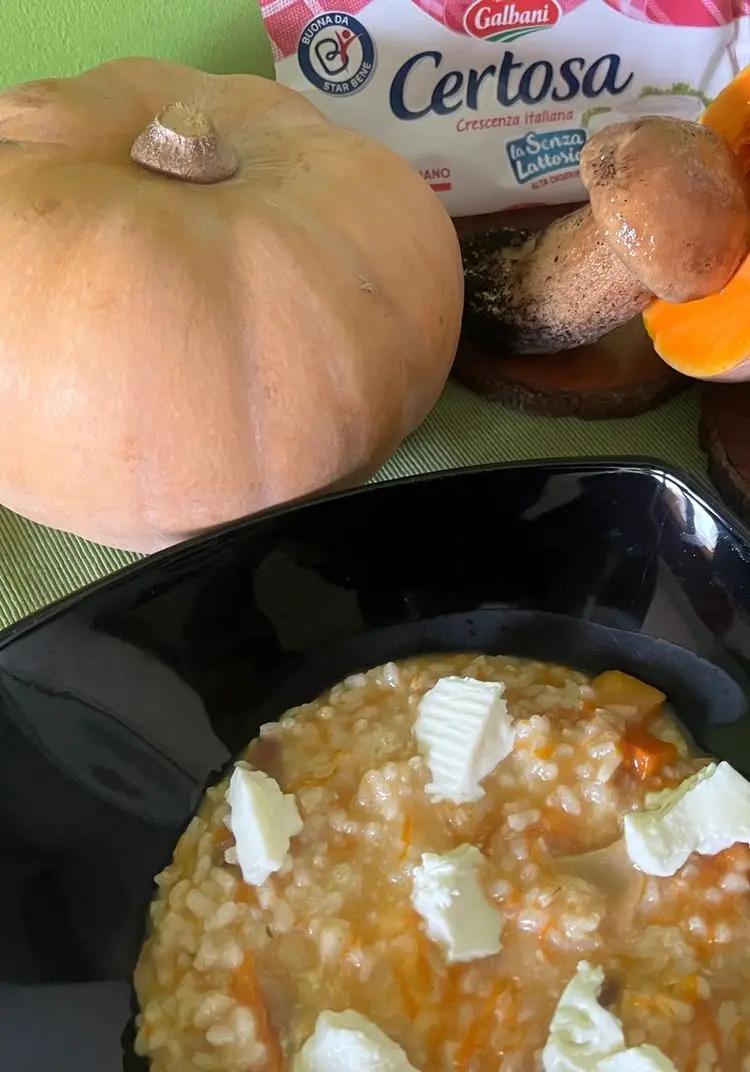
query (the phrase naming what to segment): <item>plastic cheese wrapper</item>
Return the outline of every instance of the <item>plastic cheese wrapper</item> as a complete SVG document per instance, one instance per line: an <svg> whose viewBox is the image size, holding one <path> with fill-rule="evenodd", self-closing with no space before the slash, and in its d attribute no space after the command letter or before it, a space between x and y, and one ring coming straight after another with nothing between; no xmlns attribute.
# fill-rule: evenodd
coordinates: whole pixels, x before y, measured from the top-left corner
<svg viewBox="0 0 750 1072"><path fill-rule="evenodd" d="M750 0L262 0L262 14L272 43L278 80L304 94L333 121L367 134L409 159L441 197L452 216L468 215L540 204L558 204L586 199L578 174L578 157L587 138L607 124L657 114L697 120L705 106L750 59Z"/></svg>

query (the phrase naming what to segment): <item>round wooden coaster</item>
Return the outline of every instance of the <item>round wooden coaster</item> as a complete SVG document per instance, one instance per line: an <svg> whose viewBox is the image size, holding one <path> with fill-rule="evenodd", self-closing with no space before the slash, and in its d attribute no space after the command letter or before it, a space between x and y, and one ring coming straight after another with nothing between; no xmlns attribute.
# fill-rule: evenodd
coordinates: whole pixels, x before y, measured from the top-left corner
<svg viewBox="0 0 750 1072"><path fill-rule="evenodd" d="M489 340L464 328L453 372L458 380L482 395L517 408L551 416L575 416L592 419L633 416L653 408L686 387L689 381L666 365L655 352L639 317L594 343L556 354L535 356L504 354ZM503 230L532 230L543 227L580 206L545 206L454 221L460 236Z"/></svg>
<svg viewBox="0 0 750 1072"><path fill-rule="evenodd" d="M531 356L500 356L469 336L462 338L453 371L455 378L482 395L517 408L553 417L576 416L586 419L598 419L633 416L655 407L688 386L689 380L672 370L656 355L639 317L595 343L553 355Z"/></svg>
<svg viewBox="0 0 750 1072"><path fill-rule="evenodd" d="M724 500L744 520L750 523L750 437L747 432L750 419L750 383L734 383L730 384L708 384L702 390L700 432L701 444L708 457L708 470L710 478Z"/></svg>

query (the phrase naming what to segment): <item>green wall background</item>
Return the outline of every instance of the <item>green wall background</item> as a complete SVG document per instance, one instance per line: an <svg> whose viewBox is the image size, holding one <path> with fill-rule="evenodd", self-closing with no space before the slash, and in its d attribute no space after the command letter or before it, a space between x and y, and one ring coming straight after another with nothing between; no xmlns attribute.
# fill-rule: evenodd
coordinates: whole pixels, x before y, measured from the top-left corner
<svg viewBox="0 0 750 1072"><path fill-rule="evenodd" d="M215 73L252 72L271 75L273 68L269 46L264 33L256 0L0 0L0 87L36 78L74 74L105 60L123 56L142 55L179 60Z"/></svg>

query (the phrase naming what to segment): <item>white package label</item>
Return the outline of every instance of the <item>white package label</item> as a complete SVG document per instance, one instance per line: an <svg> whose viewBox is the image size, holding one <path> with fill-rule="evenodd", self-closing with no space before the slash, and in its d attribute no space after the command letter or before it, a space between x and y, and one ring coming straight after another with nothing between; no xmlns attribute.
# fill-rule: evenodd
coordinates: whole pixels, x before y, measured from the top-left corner
<svg viewBox="0 0 750 1072"><path fill-rule="evenodd" d="M262 0L261 11L272 43L278 80L304 94L332 120L370 135L409 159L441 197L452 216L468 215L532 205L566 203L585 199L577 168L581 149L590 135L610 123L659 113L693 120L750 59L750 0Z"/></svg>

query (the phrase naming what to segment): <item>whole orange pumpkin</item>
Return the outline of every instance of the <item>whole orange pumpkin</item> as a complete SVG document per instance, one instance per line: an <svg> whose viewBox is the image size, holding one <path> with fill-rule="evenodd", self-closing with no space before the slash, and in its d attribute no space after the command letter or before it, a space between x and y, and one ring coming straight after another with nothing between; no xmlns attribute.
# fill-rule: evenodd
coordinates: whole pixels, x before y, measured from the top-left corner
<svg viewBox="0 0 750 1072"><path fill-rule="evenodd" d="M372 472L428 413L446 380L457 343L462 305L462 266L452 223L423 179L395 154L355 133L334 126L298 94L253 75L215 76L156 60L130 59L108 63L76 78L35 82L0 94L0 429L0 501L31 518L121 547L147 551L275 503L358 480Z"/></svg>

